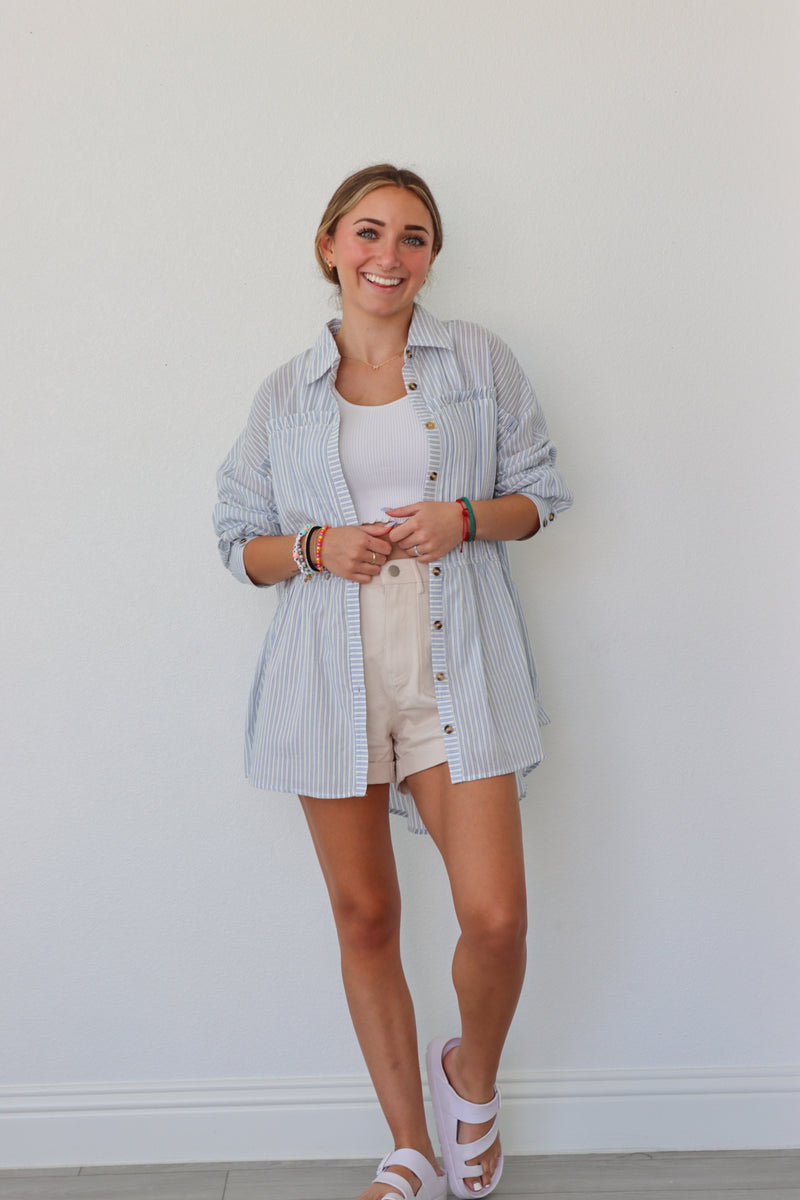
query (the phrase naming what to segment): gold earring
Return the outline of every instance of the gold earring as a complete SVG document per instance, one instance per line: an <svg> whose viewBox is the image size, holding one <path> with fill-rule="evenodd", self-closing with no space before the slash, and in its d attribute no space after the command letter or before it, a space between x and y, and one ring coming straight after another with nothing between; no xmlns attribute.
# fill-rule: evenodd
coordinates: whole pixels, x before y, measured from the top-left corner
<svg viewBox="0 0 800 1200"><path fill-rule="evenodd" d="M327 264L329 271L333 271L333 262L328 260Z"/></svg>

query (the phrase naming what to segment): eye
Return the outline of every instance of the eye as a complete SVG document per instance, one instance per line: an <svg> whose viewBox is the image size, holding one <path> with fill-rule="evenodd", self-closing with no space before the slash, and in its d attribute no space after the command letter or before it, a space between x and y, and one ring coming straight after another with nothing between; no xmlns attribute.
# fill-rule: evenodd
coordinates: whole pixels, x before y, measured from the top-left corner
<svg viewBox="0 0 800 1200"><path fill-rule="evenodd" d="M412 245L416 247L424 247L425 243L424 239L416 235L408 235L410 236L406 239L407 243Z"/></svg>
<svg viewBox="0 0 800 1200"><path fill-rule="evenodd" d="M366 240L374 240L378 236L376 231L370 227L365 227L357 231L357 236L365 239Z"/></svg>

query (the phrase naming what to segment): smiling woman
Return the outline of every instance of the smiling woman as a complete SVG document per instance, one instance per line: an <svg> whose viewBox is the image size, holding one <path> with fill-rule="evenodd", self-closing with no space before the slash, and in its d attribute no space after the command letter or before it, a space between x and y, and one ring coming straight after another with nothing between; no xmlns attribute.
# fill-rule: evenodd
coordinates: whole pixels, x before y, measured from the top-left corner
<svg viewBox="0 0 800 1200"><path fill-rule="evenodd" d="M247 776L255 786L299 794L331 900L350 1013L395 1146L359 1200L443 1200L448 1186L459 1197L488 1195L502 1172L495 1075L524 977L526 905L519 804L523 776L543 758L539 727L545 723L536 670L508 563L505 541L531 537L571 504L540 407L515 358L498 338L473 323L439 321L414 302L443 243L440 215L426 183L412 172L382 164L348 177L332 197L317 232L316 255L325 276L341 290L342 316L326 325L314 346L269 376L256 397L248 424L220 469L216 523L224 562L242 582L280 586L279 605L262 653L251 696L246 747ZM399 955L400 897L388 813L403 813L414 832L430 833L445 862L461 933L451 968L461 1017L461 1036L437 1039L428 1047L428 1075L446 1174L437 1165L426 1124L413 1008Z"/></svg>

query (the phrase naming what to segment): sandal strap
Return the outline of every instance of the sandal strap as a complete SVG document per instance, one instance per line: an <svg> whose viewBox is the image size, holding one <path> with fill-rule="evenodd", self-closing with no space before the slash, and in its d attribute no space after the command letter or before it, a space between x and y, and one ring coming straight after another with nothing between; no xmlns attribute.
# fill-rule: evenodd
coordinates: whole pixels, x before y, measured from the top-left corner
<svg viewBox="0 0 800 1200"><path fill-rule="evenodd" d="M372 1182L377 1183L385 1183L399 1190L404 1200L415 1200L415 1196L412 1185L404 1178L390 1171L381 1171ZM398 1200L395 1196L387 1195L383 1200Z"/></svg>
<svg viewBox="0 0 800 1200"><path fill-rule="evenodd" d="M499 1088L495 1087L494 1096L488 1102L482 1103L471 1102L458 1095L450 1084L449 1089L448 1109L457 1120L468 1123L478 1124L497 1117L501 1107L501 1094Z"/></svg>
<svg viewBox="0 0 800 1200"><path fill-rule="evenodd" d="M434 1167L423 1154L411 1148L402 1148L391 1151L379 1164L378 1173L373 1182L388 1183L399 1189L407 1200L414 1200L415 1193L407 1180L388 1169L392 1166L402 1166L412 1171L419 1179L423 1190L439 1177Z"/></svg>
<svg viewBox="0 0 800 1200"><path fill-rule="evenodd" d="M467 1159L478 1158L495 1143L498 1135L499 1122L496 1116L491 1127L486 1133L470 1143L456 1143L452 1148L455 1157L459 1157L460 1163L459 1175L461 1178L463 1169L463 1177L477 1176L483 1174L480 1165L468 1166Z"/></svg>

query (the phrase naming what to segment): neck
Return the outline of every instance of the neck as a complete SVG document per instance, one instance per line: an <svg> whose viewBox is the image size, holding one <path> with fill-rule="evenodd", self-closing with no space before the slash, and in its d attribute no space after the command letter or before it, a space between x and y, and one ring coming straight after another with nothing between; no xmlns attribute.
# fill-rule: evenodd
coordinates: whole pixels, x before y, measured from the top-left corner
<svg viewBox="0 0 800 1200"><path fill-rule="evenodd" d="M402 351L406 344L413 311L413 305L411 310L387 318L375 318L343 311L341 327L336 336L336 340L340 353L372 364L380 362Z"/></svg>

